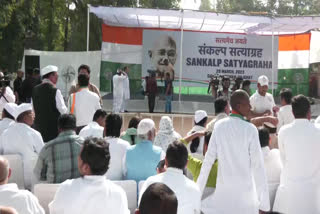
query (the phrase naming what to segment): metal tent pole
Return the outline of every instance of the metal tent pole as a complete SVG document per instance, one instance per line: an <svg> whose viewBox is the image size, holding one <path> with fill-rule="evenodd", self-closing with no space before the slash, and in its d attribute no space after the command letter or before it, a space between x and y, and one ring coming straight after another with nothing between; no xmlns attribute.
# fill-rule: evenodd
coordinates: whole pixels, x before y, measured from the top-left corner
<svg viewBox="0 0 320 214"><path fill-rule="evenodd" d="M274 95L274 78L275 80L274 75L274 67L275 69L274 62L274 36L273 21L273 17L271 17L271 21L272 33L272 95Z"/></svg>
<svg viewBox="0 0 320 214"><path fill-rule="evenodd" d="M182 75L183 59L183 22L184 14L184 10L181 11L182 15L181 26L181 30L180 47L180 66L179 83L179 102L181 102L181 95L182 79Z"/></svg>
<svg viewBox="0 0 320 214"><path fill-rule="evenodd" d="M89 39L90 25L90 4L87 4L87 46L86 50L88 53L89 49Z"/></svg>

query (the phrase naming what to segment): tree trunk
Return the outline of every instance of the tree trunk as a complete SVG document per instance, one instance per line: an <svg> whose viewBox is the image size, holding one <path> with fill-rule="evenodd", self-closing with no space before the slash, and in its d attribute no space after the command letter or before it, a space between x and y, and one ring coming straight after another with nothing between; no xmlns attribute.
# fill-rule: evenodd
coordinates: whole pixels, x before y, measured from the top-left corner
<svg viewBox="0 0 320 214"><path fill-rule="evenodd" d="M50 16L48 30L48 51L52 51L54 49L53 44L53 29L54 25L53 27L54 21L54 0L50 0L50 8L51 8L50 12Z"/></svg>

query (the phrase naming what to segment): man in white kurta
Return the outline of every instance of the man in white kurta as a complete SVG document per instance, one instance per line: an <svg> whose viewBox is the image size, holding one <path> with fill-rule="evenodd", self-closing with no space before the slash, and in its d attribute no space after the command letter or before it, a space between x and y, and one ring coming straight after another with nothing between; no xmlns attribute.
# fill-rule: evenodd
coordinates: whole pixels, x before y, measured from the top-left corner
<svg viewBox="0 0 320 214"><path fill-rule="evenodd" d="M320 128L309 121L311 117L310 106L308 99L302 95L298 95L292 99L292 107L295 118L294 122L283 126L280 131L278 140L281 157L283 164L283 168L281 176L281 182L278 189L273 210L282 213L295 214L308 213L313 214L320 213L320 182L320 159L319 155L320 147Z"/></svg>
<svg viewBox="0 0 320 214"><path fill-rule="evenodd" d="M91 122L96 110L101 109L100 100L99 96L95 93L90 91L88 87L89 83L89 78L87 75L83 74L79 74L78 77L78 83L80 87L80 89L75 93L71 94L69 98L68 105L69 112L75 115L77 120L76 121L76 125L79 129L82 128L87 125Z"/></svg>
<svg viewBox="0 0 320 214"><path fill-rule="evenodd" d="M124 172L123 165L123 158L125 157L127 149L128 147L129 149L130 145L127 141L123 140L118 137L113 137L107 136L106 139L109 142L110 146L110 150L111 158L110 167L107 173L106 172L106 177L111 180L123 180L123 170Z"/></svg>
<svg viewBox="0 0 320 214"><path fill-rule="evenodd" d="M214 128L215 123L224 118L228 117L229 113L230 115L230 110L229 101L224 97L220 97L216 99L214 104L215 110L215 118L210 121L207 125L206 127L207 131L211 131L212 132Z"/></svg>
<svg viewBox="0 0 320 214"><path fill-rule="evenodd" d="M270 204L272 209L274 203L276 192L278 187L280 183L280 177L283 166L280 156L280 154L279 149L273 148L275 149L270 149L269 146L270 136L269 131L266 127L261 127L257 130L259 130L259 138L262 151L264 159L264 164L266 171L267 178L269 190Z"/></svg>
<svg viewBox="0 0 320 214"><path fill-rule="evenodd" d="M98 109L95 113L93 117L93 121L92 121L80 131L79 136L83 137L85 139L89 137L92 137L103 138L104 134L105 122L107 114L105 110L101 109Z"/></svg>
<svg viewBox="0 0 320 214"><path fill-rule="evenodd" d="M269 196L266 176L263 164L263 159L259 141L258 132L255 126L243 119L250 114L250 107L249 98L246 92L242 90L238 90L233 93L230 101L233 111L230 117L221 120L216 123L202 167L197 182L203 194L209 173L216 159L218 159L219 163L216 188L215 192L212 197L212 207L202 211L206 214L228 214L235 213L258 214L259 210L266 211L270 210Z"/></svg>
<svg viewBox="0 0 320 214"><path fill-rule="evenodd" d="M10 103L14 103L16 99L16 98L13 91L12 90L8 85L6 88L5 86L5 88L1 90L0 95L0 111L2 111L4 107L5 104Z"/></svg>
<svg viewBox="0 0 320 214"><path fill-rule="evenodd" d="M83 137L84 139L88 137L92 137L103 138L104 127L100 126L97 122L93 121L92 121L80 131L79 136Z"/></svg>
<svg viewBox="0 0 320 214"><path fill-rule="evenodd" d="M194 121L194 125L191 130L187 133L188 136L195 132L204 131L206 130L206 126L208 117L206 111L202 110L198 110L195 112ZM199 144L195 152L191 154L192 156L201 160L203 159L203 151L204 137L201 137L199 140ZM190 143L190 145L189 148L191 145Z"/></svg>
<svg viewBox="0 0 320 214"><path fill-rule="evenodd" d="M16 112L17 104L13 103L6 103L2 112L2 120L0 122L0 135L10 126L15 123L15 116Z"/></svg>
<svg viewBox="0 0 320 214"><path fill-rule="evenodd" d="M177 198L178 202L178 210L177 214L200 214L201 198L200 191L198 187L193 181L189 179L183 174L183 170L186 166L188 158L188 153L187 149L184 144L176 141L169 145L167 150L165 162L168 167L166 171L157 175L149 177L145 182L139 194L139 203L144 192L151 184L159 182L167 185L175 194Z"/></svg>
<svg viewBox="0 0 320 214"><path fill-rule="evenodd" d="M124 81L124 89L123 93L124 93L123 97L123 101L122 103L121 110L119 111L123 112L126 112L127 110L127 103L129 99L130 101L130 90L129 77L128 75L129 71L129 67L127 66L125 67L124 67L123 71L125 72L127 76Z"/></svg>
<svg viewBox="0 0 320 214"><path fill-rule="evenodd" d="M292 98L292 93L290 89L285 88L280 91L281 102L281 106L277 116L279 121L278 125L277 126L277 132L279 132L281 127L294 121L294 116L292 112L291 100Z"/></svg>
<svg viewBox="0 0 320 214"><path fill-rule="evenodd" d="M107 172L110 159L109 146L105 140L101 139L90 139L85 141L81 152L78 159L78 165L79 171L82 177L76 179L68 180L62 183L57 191L53 201L49 205L50 214L69 214L73 213L82 214L108 213L121 214L129 214L128 205L126 194L123 189L105 178L104 174Z"/></svg>
<svg viewBox="0 0 320 214"><path fill-rule="evenodd" d="M113 77L113 110L111 110L115 113L119 113L123 104L124 96L124 90L125 80L127 77L126 73L118 69L116 74Z"/></svg>
<svg viewBox="0 0 320 214"><path fill-rule="evenodd" d="M17 122L12 125L1 135L0 140L0 148L2 148L4 154L17 154L21 155L23 161L24 171L24 179L26 188L31 189L33 178L33 169L39 154L41 150L44 145L43 140L39 132L30 127L33 123L34 117L31 104L20 104L17 109Z"/></svg>
<svg viewBox="0 0 320 214"><path fill-rule="evenodd" d="M269 81L267 77L263 75L258 78L257 88L258 88L256 92L250 97L250 102L252 109L252 117L261 116L265 114L272 114L275 109L276 111L273 95L267 92L268 90L268 85Z"/></svg>
<svg viewBox="0 0 320 214"><path fill-rule="evenodd" d="M4 157L0 156L0 202L1 206L8 206L14 208L20 214L43 214L45 213L43 209L40 205L38 199L30 192L26 190L19 190L17 186L17 184L13 183L8 184L8 180L9 180L11 174L11 170L8 161Z"/></svg>
<svg viewBox="0 0 320 214"><path fill-rule="evenodd" d="M126 141L121 139L120 136L121 129L122 125L122 119L120 115L118 114L109 114L106 118L106 138L105 138L109 144L109 149L111 157L110 162L109 168L106 174L106 177L111 180L122 180L123 178L123 159L126 155L127 149L131 145Z"/></svg>

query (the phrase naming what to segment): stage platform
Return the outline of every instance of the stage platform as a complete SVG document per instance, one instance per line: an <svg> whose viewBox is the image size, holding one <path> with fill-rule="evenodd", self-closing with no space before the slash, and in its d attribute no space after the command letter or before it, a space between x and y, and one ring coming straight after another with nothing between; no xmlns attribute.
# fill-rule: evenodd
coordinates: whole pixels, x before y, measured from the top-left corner
<svg viewBox="0 0 320 214"><path fill-rule="evenodd" d="M181 101L183 102L175 101L172 102L172 106L173 114L164 114L165 104L165 100L157 100L155 107L155 113L148 113L148 104L147 99L143 100L129 100L127 107L128 113L122 113L123 118L123 122L122 131L127 129L130 119L134 116L138 116L141 118L150 118L155 121L156 127L158 130L160 118L165 115L169 116L173 121L174 127L177 132L181 134L182 137L186 135L189 130L193 127L194 113L197 110L203 110L207 111L209 118L208 122L214 118L214 106L213 102L201 102ZM320 115L320 100L316 100L315 104L311 106L312 118L312 122L318 116ZM103 99L103 108L108 112L112 112L112 100L108 99Z"/></svg>
<svg viewBox="0 0 320 214"><path fill-rule="evenodd" d="M214 105L213 101L211 102L205 102L183 101L172 101L172 111L173 113L184 114L193 114L197 110L204 110L209 114L214 115ZM148 107L148 101L149 100L146 99L132 100L127 101L127 105L126 109L130 112L149 112ZM163 113L165 110L165 100L160 99L156 99L155 105L154 112L159 113ZM108 99L103 99L103 108L109 112L112 111L113 101L114 100Z"/></svg>

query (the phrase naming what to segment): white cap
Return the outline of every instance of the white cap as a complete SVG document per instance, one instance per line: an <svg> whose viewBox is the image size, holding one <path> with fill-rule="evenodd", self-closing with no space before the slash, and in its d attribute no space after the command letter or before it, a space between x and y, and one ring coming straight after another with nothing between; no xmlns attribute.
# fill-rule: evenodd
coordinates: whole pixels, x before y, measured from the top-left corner
<svg viewBox="0 0 320 214"><path fill-rule="evenodd" d="M41 76L43 76L49 73L54 72L58 72L58 67L53 65L49 65L41 69Z"/></svg>
<svg viewBox="0 0 320 214"><path fill-rule="evenodd" d="M268 81L269 83L268 77L264 75L260 76L259 75L258 82L261 86L268 86Z"/></svg>
<svg viewBox="0 0 320 214"><path fill-rule="evenodd" d="M195 115L194 119L195 123L198 123L199 122L206 117L207 117L207 115L206 111L202 110L197 110L195 113Z"/></svg>
<svg viewBox="0 0 320 214"><path fill-rule="evenodd" d="M18 105L14 103L6 103L4 106L4 108L9 114L15 118L16 118L17 111Z"/></svg>
<svg viewBox="0 0 320 214"><path fill-rule="evenodd" d="M154 128L155 128L155 124L153 120L151 119L144 119L140 121L137 128L137 134L140 135L144 135L146 134Z"/></svg>
<svg viewBox="0 0 320 214"><path fill-rule="evenodd" d="M16 118L21 114L27 111L33 110L32 105L28 103L23 103L21 104L17 107Z"/></svg>

